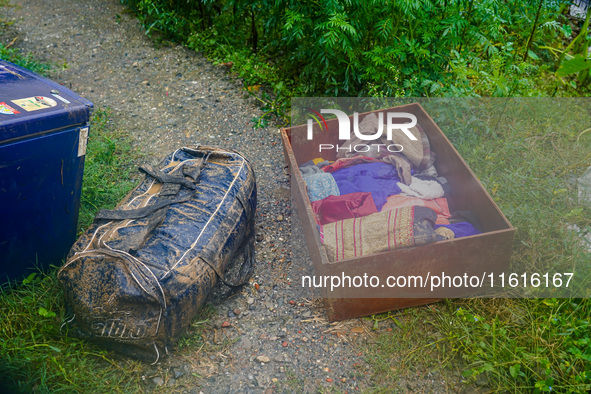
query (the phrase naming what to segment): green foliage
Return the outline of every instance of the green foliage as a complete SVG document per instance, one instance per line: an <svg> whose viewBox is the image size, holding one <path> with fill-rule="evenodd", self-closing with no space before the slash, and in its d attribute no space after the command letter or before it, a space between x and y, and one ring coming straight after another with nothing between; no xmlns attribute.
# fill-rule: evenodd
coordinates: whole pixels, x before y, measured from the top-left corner
<svg viewBox="0 0 591 394"><path fill-rule="evenodd" d="M372 367L371 383L373 392L388 392L407 376L426 371L439 371L449 384L448 390L473 392L473 383L495 392L564 392L583 393L591 390L591 336L590 315L591 301L587 299L474 299L470 300L448 300L430 307L403 310L394 318L385 314L376 316L377 320L394 321L390 328L384 330L388 325L380 321L380 331L374 341L363 346L364 355L368 364ZM451 374L449 367L460 368L462 382Z"/></svg>
<svg viewBox="0 0 591 394"><path fill-rule="evenodd" d="M579 73L591 68L591 61L589 61L585 55L581 54L576 54L574 57L564 62L561 66L556 73L557 76L562 77L570 74Z"/></svg>
<svg viewBox="0 0 591 394"><path fill-rule="evenodd" d="M587 12L586 20L577 36L568 46L564 51L555 50L554 48L548 48L560 53L557 63L560 64L563 59L566 59L560 66L556 72L557 77L563 77L572 74L577 74L577 81L579 86L583 87L587 86L590 80L589 77L589 68L591 68L591 59L588 52L591 39L589 35L589 24L591 16L591 6ZM572 50L572 55L568 52Z"/></svg>
<svg viewBox="0 0 591 394"><path fill-rule="evenodd" d="M163 35L203 52L217 63L232 63L232 68L248 87L264 85L251 93L264 103L266 113L286 120L289 98L299 96L381 96L386 97L415 96L512 96L571 95L575 92L571 83L564 83L553 74L557 69L550 46L562 47L565 36L572 28L563 14L565 1L560 0L548 2L484 0L478 2L471 0L328 0L323 2L291 0L190 0L179 2L168 0L124 0L137 13L149 32L158 31ZM586 80L573 86L584 90Z"/></svg>
<svg viewBox="0 0 591 394"><path fill-rule="evenodd" d="M215 314L215 308L210 304L206 304L202 308L183 336L178 341L177 345L180 350L187 349L200 349L207 345L213 346L205 341L205 334L208 327L206 325Z"/></svg>
<svg viewBox="0 0 591 394"><path fill-rule="evenodd" d="M365 360L372 370L371 381L371 392L386 393L391 392L393 387L400 387L399 380L405 381L408 376L412 382L413 375L422 373L426 370L432 371L438 369L439 362L436 353L436 345L439 340L435 332L426 307L418 307L401 310L395 316L390 312L383 314L370 316L373 321L372 329L377 331L374 340L361 346Z"/></svg>

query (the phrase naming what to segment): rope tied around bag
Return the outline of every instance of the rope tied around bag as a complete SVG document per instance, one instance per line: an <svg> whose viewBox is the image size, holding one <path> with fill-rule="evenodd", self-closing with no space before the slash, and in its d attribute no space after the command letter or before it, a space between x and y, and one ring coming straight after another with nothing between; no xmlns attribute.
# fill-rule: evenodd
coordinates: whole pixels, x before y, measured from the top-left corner
<svg viewBox="0 0 591 394"><path fill-rule="evenodd" d="M139 167L139 171L148 175L163 184L161 190L160 194L164 196L177 196L182 186L194 191L196 190L196 186L202 169L209 156L201 160L198 165L190 167L184 166L182 168L183 175L177 174L168 174L161 170L155 168L151 165L147 164ZM161 209L177 203L181 203L189 200L194 197L191 194L180 197L168 199L162 199L148 206L132 209L116 209L112 210L102 209L96 214L95 219L115 220L138 219L148 216ZM190 177L193 181L186 178L186 176Z"/></svg>

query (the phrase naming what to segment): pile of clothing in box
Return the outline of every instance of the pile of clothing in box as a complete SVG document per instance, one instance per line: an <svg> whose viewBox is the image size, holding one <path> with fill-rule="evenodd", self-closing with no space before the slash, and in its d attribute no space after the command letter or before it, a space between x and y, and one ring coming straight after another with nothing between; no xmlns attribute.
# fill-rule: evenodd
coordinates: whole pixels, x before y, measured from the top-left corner
<svg viewBox="0 0 591 394"><path fill-rule="evenodd" d="M437 156L431 150L429 140L421 127L417 125L409 130L418 138L414 142L401 133L392 135L392 142L384 137L379 141L375 141L370 152L357 152L349 147L369 142L358 139L349 140L339 147L336 161L331 162L318 158L302 164L299 169L307 185L307 191L318 225L321 241L325 247L330 261L339 261L399 248L425 244L437 241L479 234L479 226L470 212L450 212L449 186L445 177L439 177L434 165ZM359 132L365 135L375 135L379 127L378 118L374 113L365 117L359 125ZM403 149L398 153L392 153L383 147L394 144L402 145Z"/></svg>

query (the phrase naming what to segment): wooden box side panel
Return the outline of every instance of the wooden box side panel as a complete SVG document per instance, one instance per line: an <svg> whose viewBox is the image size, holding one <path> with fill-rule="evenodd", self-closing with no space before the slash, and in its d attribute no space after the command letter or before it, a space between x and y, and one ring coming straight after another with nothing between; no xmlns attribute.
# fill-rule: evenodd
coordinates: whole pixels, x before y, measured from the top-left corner
<svg viewBox="0 0 591 394"><path fill-rule="evenodd" d="M422 109L416 113L419 122L423 127L429 138L431 146L437 155L435 166L441 176L446 177L450 184L451 194L449 199L457 210L472 210L477 216L484 232L513 228L468 165L428 114Z"/></svg>
<svg viewBox="0 0 591 394"><path fill-rule="evenodd" d="M281 129L281 135L283 142L285 161L286 161L288 173L290 177L290 186L292 193L292 197L303 228L303 234L313 263L316 274L322 274L329 263L324 248L321 243L313 213L306 189L305 183L298 169L298 163L290 144L288 133L285 129Z"/></svg>
<svg viewBox="0 0 591 394"><path fill-rule="evenodd" d="M513 236L513 232L509 230L495 232L468 237L437 242L421 246L399 249L358 258L328 263L324 271L326 275L332 275L341 276L343 272L350 276L360 275L375 276L380 277L380 283L384 284L389 276L420 276L426 280L424 288L414 287L398 288L379 287L371 288L371 295L366 288L339 288L329 293L330 297L338 298L342 297L359 298L377 297L386 298L398 297L411 298L431 298L459 297L481 292L471 287L447 289L437 288L432 292L427 278L444 273L448 276L476 276L481 279L485 275L504 272L507 268L510 259ZM482 290L489 290L483 285Z"/></svg>
<svg viewBox="0 0 591 394"><path fill-rule="evenodd" d="M324 298L324 304L325 310L329 321L338 321L375 314L422 305L433 303L442 300L437 298L423 298L419 299L415 298L368 298L364 299L348 298Z"/></svg>

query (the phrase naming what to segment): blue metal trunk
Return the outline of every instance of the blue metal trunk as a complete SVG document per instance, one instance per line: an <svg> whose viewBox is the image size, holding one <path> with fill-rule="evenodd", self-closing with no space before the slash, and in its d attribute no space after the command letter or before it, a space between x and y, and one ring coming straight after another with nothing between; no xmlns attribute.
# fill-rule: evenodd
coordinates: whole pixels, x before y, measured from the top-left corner
<svg viewBox="0 0 591 394"><path fill-rule="evenodd" d="M89 120L92 103L58 84L11 63L0 60L0 284L10 280L18 280L36 267L45 267L52 263L59 265L75 241Z"/></svg>

